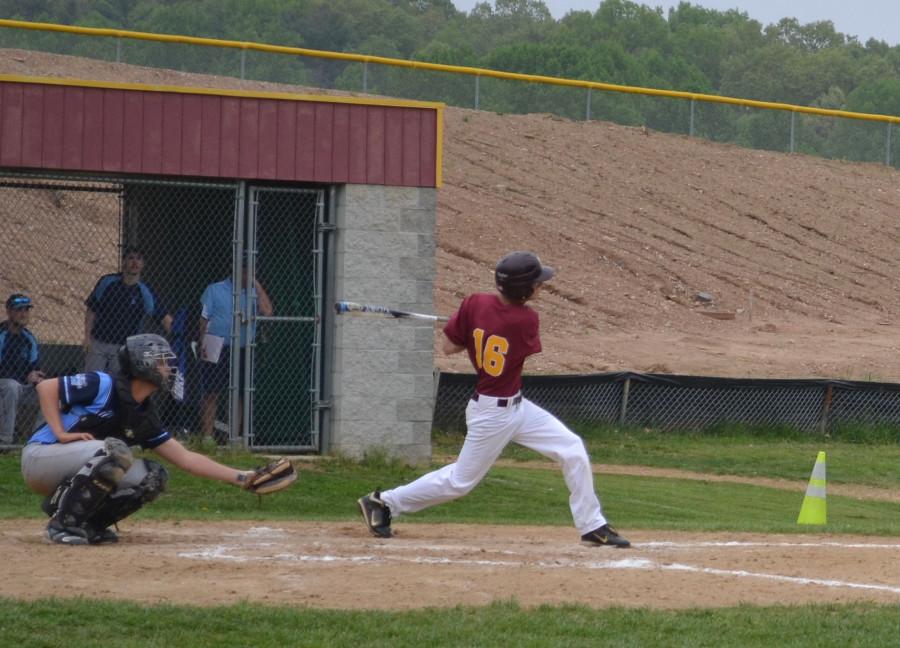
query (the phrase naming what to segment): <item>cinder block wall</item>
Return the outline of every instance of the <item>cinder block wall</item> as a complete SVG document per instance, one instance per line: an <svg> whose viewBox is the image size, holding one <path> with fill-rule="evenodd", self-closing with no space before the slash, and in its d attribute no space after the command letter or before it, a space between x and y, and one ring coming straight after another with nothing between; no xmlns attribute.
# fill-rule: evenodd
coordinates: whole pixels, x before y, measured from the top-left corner
<svg viewBox="0 0 900 648"><path fill-rule="evenodd" d="M415 464L429 460L431 452L431 425L434 402L433 353L436 324L417 320L341 316L335 318L331 372L330 449L358 459L373 449ZM337 192L333 286L336 299L382 304L403 310L433 313L432 289L435 272L436 189L343 185Z"/></svg>

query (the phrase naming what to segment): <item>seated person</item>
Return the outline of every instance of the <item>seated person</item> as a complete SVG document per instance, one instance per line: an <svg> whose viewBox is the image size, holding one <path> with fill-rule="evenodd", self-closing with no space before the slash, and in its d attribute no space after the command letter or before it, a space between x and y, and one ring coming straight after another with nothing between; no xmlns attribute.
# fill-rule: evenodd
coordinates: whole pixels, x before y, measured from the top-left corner
<svg viewBox="0 0 900 648"><path fill-rule="evenodd" d="M0 446L10 445L14 443L16 416L20 406L28 403L37 404L35 387L44 377L38 366L38 344L36 338L27 327L33 305L29 297L20 293L15 293L6 300L7 319L0 323Z"/></svg>

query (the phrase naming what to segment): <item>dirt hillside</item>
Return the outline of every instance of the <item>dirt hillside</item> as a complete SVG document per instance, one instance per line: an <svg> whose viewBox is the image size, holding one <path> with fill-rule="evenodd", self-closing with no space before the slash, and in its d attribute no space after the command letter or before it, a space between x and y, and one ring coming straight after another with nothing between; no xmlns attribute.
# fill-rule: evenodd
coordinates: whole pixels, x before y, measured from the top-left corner
<svg viewBox="0 0 900 648"><path fill-rule="evenodd" d="M445 111L444 186L439 190L437 276L434 294L436 311L449 314L466 292L491 289L493 264L506 250L531 248L559 272L535 307L541 312L544 353L528 362L527 370L538 374L629 370L744 377L822 377L900 381L897 319L900 303L895 281L900 263L900 172L875 164L855 164L752 150L600 122L573 122L546 115L512 116L450 108ZM0 50L1 73L224 88L300 90L289 86L198 75L15 50ZM435 356L440 369L468 371L465 358ZM712 301L697 299L704 292Z"/></svg>

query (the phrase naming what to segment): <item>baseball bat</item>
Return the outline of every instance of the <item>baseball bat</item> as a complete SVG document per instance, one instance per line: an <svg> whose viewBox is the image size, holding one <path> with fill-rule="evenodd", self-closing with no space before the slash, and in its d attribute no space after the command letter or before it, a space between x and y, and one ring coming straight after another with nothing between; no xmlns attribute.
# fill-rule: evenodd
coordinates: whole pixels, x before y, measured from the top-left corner
<svg viewBox="0 0 900 648"><path fill-rule="evenodd" d="M433 321L448 321L449 317L397 310L381 305L363 304L347 301L339 301L335 303L335 310L337 314L364 315L379 315L397 318L409 318Z"/></svg>

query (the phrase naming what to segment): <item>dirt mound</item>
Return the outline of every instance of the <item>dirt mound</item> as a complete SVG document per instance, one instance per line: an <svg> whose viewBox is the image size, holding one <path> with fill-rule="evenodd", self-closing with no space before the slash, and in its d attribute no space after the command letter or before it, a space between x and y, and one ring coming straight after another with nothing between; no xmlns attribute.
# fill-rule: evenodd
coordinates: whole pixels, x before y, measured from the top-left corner
<svg viewBox="0 0 900 648"><path fill-rule="evenodd" d="M758 151L601 122L573 122L546 115L513 116L450 108L445 112L444 185L439 192L437 274L434 295L436 311L448 314L469 291L492 288L492 264L508 249L535 249L559 273L536 305L542 316L544 352L526 367L535 374L630 370L744 377L830 377L848 379L900 380L895 322L900 303L893 281L900 257L900 173L888 167ZM310 89L12 50L0 50L0 71L7 73L206 87L306 91ZM435 356L442 370L469 371L466 358Z"/></svg>

